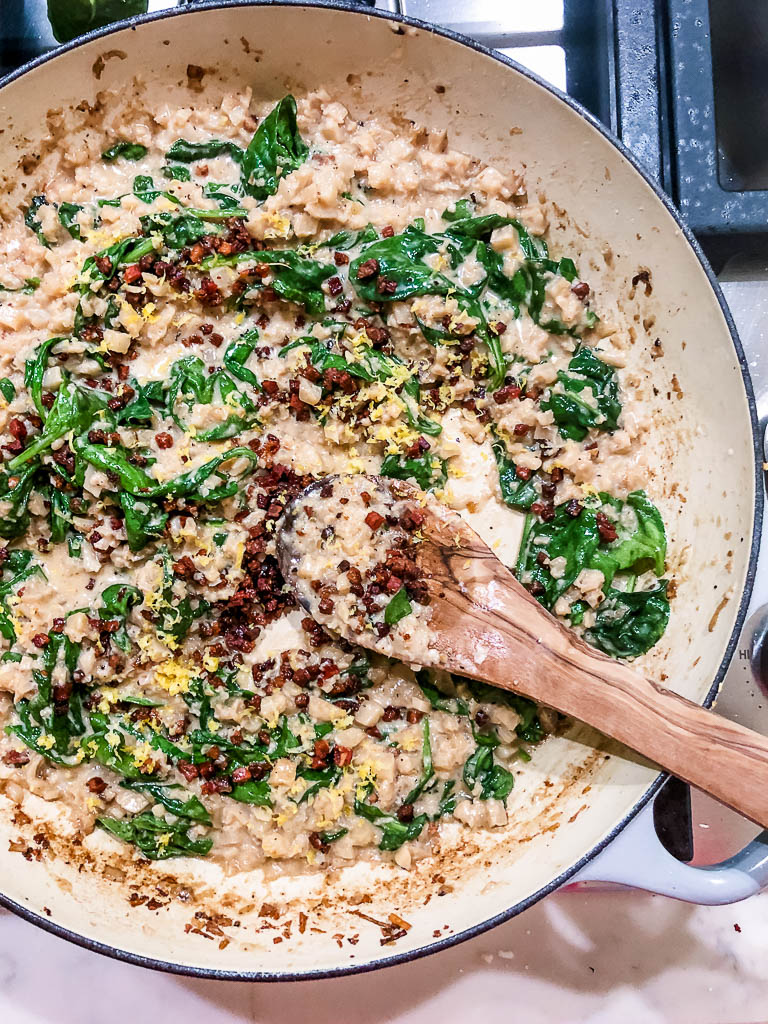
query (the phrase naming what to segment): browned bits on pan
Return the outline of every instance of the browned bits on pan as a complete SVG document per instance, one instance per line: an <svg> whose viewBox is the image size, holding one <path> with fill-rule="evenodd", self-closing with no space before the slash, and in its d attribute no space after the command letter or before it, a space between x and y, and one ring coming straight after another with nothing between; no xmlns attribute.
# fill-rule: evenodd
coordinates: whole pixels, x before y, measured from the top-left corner
<svg viewBox="0 0 768 1024"><path fill-rule="evenodd" d="M365 261L358 266L356 275L358 280L364 280L375 276L378 274L380 267L378 260L372 258Z"/></svg>

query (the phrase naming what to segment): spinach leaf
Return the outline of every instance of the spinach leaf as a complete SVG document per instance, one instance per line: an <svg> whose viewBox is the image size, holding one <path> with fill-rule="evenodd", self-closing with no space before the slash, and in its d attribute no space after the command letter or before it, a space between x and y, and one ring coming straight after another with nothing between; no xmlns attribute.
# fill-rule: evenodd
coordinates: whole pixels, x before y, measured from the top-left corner
<svg viewBox="0 0 768 1024"><path fill-rule="evenodd" d="M103 620L118 621L120 624L118 630L112 634L112 640L122 651L126 652L130 650L131 643L126 628L125 621L131 609L140 605L144 602L144 595L137 587L126 584L113 584L104 589L101 596L102 605L99 610L99 617Z"/></svg>
<svg viewBox="0 0 768 1024"><path fill-rule="evenodd" d="M590 348L581 347L569 362L568 371L558 371L559 391L556 385L550 392L549 397L540 403L543 410L551 410L562 437L579 441L584 439L591 427L611 432L616 431L621 410L618 380L612 367L598 359ZM591 400L584 393L588 391L591 395Z"/></svg>
<svg viewBox="0 0 768 1024"><path fill-rule="evenodd" d="M156 188L152 177L147 175L139 175L134 178L133 185L133 194L142 201L148 204L152 203L156 199L161 196L178 205L181 201L173 193Z"/></svg>
<svg viewBox="0 0 768 1024"><path fill-rule="evenodd" d="M69 381L64 381L59 390L54 404L49 413L41 433L20 453L7 463L7 468L12 471L49 449L54 442L70 431L81 432L91 424L98 413L106 407L106 402L92 390L82 390Z"/></svg>
<svg viewBox="0 0 768 1024"><path fill-rule="evenodd" d="M36 291L40 284L40 279L36 277L26 278L25 277L23 285L18 288L10 288L0 285L0 292L8 294L16 293L25 294L32 294ZM7 378L3 378L5 381Z"/></svg>
<svg viewBox="0 0 768 1024"><path fill-rule="evenodd" d="M191 175L189 170L186 166L169 164L162 167L162 176L169 180L177 180L187 182L191 180Z"/></svg>
<svg viewBox="0 0 768 1024"><path fill-rule="evenodd" d="M81 228L77 221L77 214L84 208L80 205L67 202L62 202L58 208L58 218L63 227L67 230L71 237L77 240L81 240Z"/></svg>
<svg viewBox="0 0 768 1024"><path fill-rule="evenodd" d="M460 677L462 683L466 685L473 699L479 703L502 705L511 708L522 719L516 728L517 735L526 742L537 743L544 737L544 732L539 719L537 706L534 702L517 694L509 692L476 680Z"/></svg>
<svg viewBox="0 0 768 1024"><path fill-rule="evenodd" d="M208 183L204 187L203 194L208 198L214 199L224 211L228 211L239 210L243 216L246 212L241 210L239 201L231 192L241 193L241 189L239 185L230 185L218 183Z"/></svg>
<svg viewBox="0 0 768 1024"><path fill-rule="evenodd" d="M80 292L84 294L91 290L89 284L109 281L121 267L136 263L144 256L154 252L154 241L150 238L139 236L130 236L115 243L111 246L90 257L84 262L81 277ZM96 259L109 261L109 269L101 270L96 263Z"/></svg>
<svg viewBox="0 0 768 1024"><path fill-rule="evenodd" d="M412 613L413 608L407 594L405 587L401 587L387 603L384 614L384 621L389 625L394 625L408 615Z"/></svg>
<svg viewBox="0 0 768 1024"><path fill-rule="evenodd" d="M341 777L341 770L334 766L323 769L319 769L303 768L299 769L298 775L310 784L298 800L297 803L299 805L314 797L320 789L330 787L336 784Z"/></svg>
<svg viewBox="0 0 768 1024"><path fill-rule="evenodd" d="M226 439L253 425L256 420L255 406L248 396L240 392L228 374L220 369L209 375L202 360L197 357L186 357L172 364L167 404L168 413L182 430L187 430L186 425L176 410L177 403L185 403L189 409L196 403L205 405L220 404L232 410L225 420L215 426L196 432L196 438L200 441L212 441Z"/></svg>
<svg viewBox="0 0 768 1024"><path fill-rule="evenodd" d="M25 703L25 714L16 706L22 721L31 727L32 723L42 728L53 741L53 748L59 756L68 756L72 753L71 742L74 737L81 736L85 730L83 715L81 688L72 680L78 663L81 648L62 633L50 632L42 657L42 670L33 670L33 679L37 686L37 694ZM60 680L69 682L69 694L64 698L54 699L54 673L59 674Z"/></svg>
<svg viewBox="0 0 768 1024"><path fill-rule="evenodd" d="M129 383L134 392L134 396L125 407L112 414L116 424L129 426L140 425L150 425L155 414L151 406L164 407L165 399L162 381L151 381L145 385L140 385L135 379L131 379Z"/></svg>
<svg viewBox="0 0 768 1024"><path fill-rule="evenodd" d="M384 302L401 301L409 297L426 294L447 294L454 286L447 278L433 270L423 262L424 256L438 252L441 240L410 224L402 233L378 240L364 247L361 253L350 263L349 278L359 295L368 302ZM376 274L361 278L357 277L360 267L374 259L379 267ZM380 279L394 282L396 287L390 292L382 293L379 287Z"/></svg>
<svg viewBox="0 0 768 1024"><path fill-rule="evenodd" d="M668 582L663 579L655 589L630 592L607 587L605 599L598 609L594 625L586 631L585 638L589 643L613 657L631 659L644 654L656 644L663 634L668 623L670 609L666 593Z"/></svg>
<svg viewBox="0 0 768 1024"><path fill-rule="evenodd" d="M310 152L299 133L296 120L296 101L292 95L287 95L276 105L259 126L244 154L241 166L242 184L245 191L258 200L263 200L277 192L280 179L303 164Z"/></svg>
<svg viewBox="0 0 768 1024"><path fill-rule="evenodd" d="M251 329L244 332L241 336L230 343L224 353L223 362L224 366L233 377L251 385L261 392L262 389L256 374L245 365L257 346L260 335L256 329Z"/></svg>
<svg viewBox="0 0 768 1024"><path fill-rule="evenodd" d="M168 514L152 502L143 500L124 491L120 494L119 501L124 514L124 523L129 549L133 552L140 551L146 544L163 536L168 518Z"/></svg>
<svg viewBox="0 0 768 1024"><path fill-rule="evenodd" d="M47 248L51 247L49 242L43 232L42 226L38 216L38 212L41 206L49 205L47 198L43 195L36 195L31 200L30 204L25 211L24 220L25 225L35 233L41 245Z"/></svg>
<svg viewBox="0 0 768 1024"><path fill-rule="evenodd" d="M187 163L214 158L222 154L230 155L238 164L243 160L244 152L242 148L235 143L230 141L212 139L202 142L192 142L180 139L173 143L165 155L169 162Z"/></svg>
<svg viewBox="0 0 768 1024"><path fill-rule="evenodd" d="M606 585L610 584L617 572L625 570L642 571L650 567L659 575L663 571L666 552L666 539L661 515L642 490L628 495L626 503L601 493L591 506L584 506L574 514L569 502L556 507L554 518L549 522L534 521L532 517L526 523L517 566L518 576L525 585L538 584L536 596L545 607L551 608L559 596L565 592L583 569L597 569L603 573ZM614 508L617 540L605 542L600 535L598 516L603 515L602 508ZM560 557L567 559L563 575L556 578L551 575L547 564L540 565L537 558L539 551L544 551L549 560Z"/></svg>
<svg viewBox="0 0 768 1024"><path fill-rule="evenodd" d="M507 453L505 444L502 439L497 437L492 443L492 448L498 470L500 490L505 503L513 508L526 510L530 508L531 504L539 500L539 495L531 476L526 481L517 476L517 469L514 463Z"/></svg>
<svg viewBox="0 0 768 1024"><path fill-rule="evenodd" d="M601 542L594 509L584 508L575 517L570 514L567 503L556 507L554 517L550 522L535 521L532 516L527 520L521 545L517 568L518 577L525 586L535 585L537 599L550 610L556 601L572 584L582 569L590 567ZM542 551L546 552L549 561L556 558L565 558L565 565L561 574L556 578L549 571L548 564L540 565L536 557Z"/></svg>
<svg viewBox="0 0 768 1024"><path fill-rule="evenodd" d="M95 820L98 825L118 838L134 845L150 860L162 860L178 856L204 856L208 854L214 842L209 837L193 839L188 835L189 821L182 819L172 822L167 819L155 817L150 810L128 818L119 819L109 816L101 816Z"/></svg>
<svg viewBox="0 0 768 1024"><path fill-rule="evenodd" d="M636 574L650 567L658 577L664 573L666 554L666 536L663 520L657 508L642 490L630 492L625 503L604 493L599 494L604 508L611 507L616 511L615 527L617 532L617 540L608 544L603 555L602 548L594 560L594 568L600 568L609 583L617 571L632 569Z"/></svg>
<svg viewBox="0 0 768 1024"><path fill-rule="evenodd" d="M433 709L460 716L469 717L470 713L468 704L462 698L445 694L439 690L432 680L430 671L422 669L416 675L418 683Z"/></svg>
<svg viewBox="0 0 768 1024"><path fill-rule="evenodd" d="M2 568L2 582L0 582L0 635L6 639L12 646L16 641L16 633L8 603L7 598L14 594L20 585L27 579L36 574L45 575L40 565L34 562L34 557L31 551L14 549L9 554Z"/></svg>
<svg viewBox="0 0 768 1024"><path fill-rule="evenodd" d="M422 766L422 774L420 779L416 786L408 793L403 802L405 804L413 804L426 789L431 788L430 784L435 777L432 759L429 719L425 716L423 723Z"/></svg>
<svg viewBox="0 0 768 1024"><path fill-rule="evenodd" d="M164 546L160 551L160 557L162 568L162 586L159 599L155 602L153 610L157 618L157 632L173 637L177 642L186 636L194 621L200 618L209 611L211 605L206 601L199 598L194 606L188 595L178 599L174 590L175 577L173 571L173 560Z"/></svg>
<svg viewBox="0 0 768 1024"><path fill-rule="evenodd" d="M428 451L421 455L416 457L409 457L399 454L390 454L383 460L380 472L382 476L403 480L414 480L424 491L444 486L447 478L445 461Z"/></svg>
<svg viewBox="0 0 768 1024"><path fill-rule="evenodd" d="M325 844L330 844L342 838L348 834L348 829L343 827L332 831L321 831L320 836L321 842Z"/></svg>
<svg viewBox="0 0 768 1024"><path fill-rule="evenodd" d="M37 347L33 359L25 361L24 384L29 392L38 413L44 421L48 417L48 411L42 402L42 387L49 356L52 349L57 343L65 341L64 337L57 336L49 339Z"/></svg>
<svg viewBox="0 0 768 1024"><path fill-rule="evenodd" d="M345 251L361 244L367 244L376 240L378 236L375 228L370 224L365 228L358 232L354 232L344 229L341 230L325 241L320 244L320 247L332 249L336 251Z"/></svg>
<svg viewBox="0 0 768 1024"><path fill-rule="evenodd" d="M120 785L127 789L140 792L149 796L178 818L183 818L205 825L211 825L212 821L209 813L198 797L193 794L184 800L171 796L169 791L183 788L179 785L140 780L123 780Z"/></svg>
<svg viewBox="0 0 768 1024"><path fill-rule="evenodd" d="M321 287L324 281L334 275L336 269L333 265L325 264L301 257L294 250L266 250L258 253L258 261L269 264L272 270L271 287L281 298L302 305L311 315L321 315L325 310L325 295Z"/></svg>
<svg viewBox="0 0 768 1024"><path fill-rule="evenodd" d="M148 0L48 0L48 17L56 40L61 43L67 42L76 37L121 19L144 13L148 10Z"/></svg>
<svg viewBox="0 0 768 1024"><path fill-rule="evenodd" d="M241 783L235 783L232 790L228 795L233 799L239 802L260 806L271 806L271 790L270 785L267 779L260 780L251 780Z"/></svg>
<svg viewBox="0 0 768 1024"><path fill-rule="evenodd" d="M379 848L390 852L398 849L407 841L418 838L427 820L426 814L420 814L407 823L402 822L383 811L376 806L356 798L354 805L355 813L378 826L382 832Z"/></svg>
<svg viewBox="0 0 768 1024"><path fill-rule="evenodd" d="M126 744L124 735L116 730L113 718L104 713L99 712L90 714L89 719L93 733L81 739L80 746L88 760L94 760L127 779L138 780L146 778L145 773L137 762L133 752Z"/></svg>
<svg viewBox="0 0 768 1024"><path fill-rule="evenodd" d="M245 472L258 461L258 457L250 448L239 446L217 456L198 467L161 484L128 461L125 449L92 444L81 437L74 440L74 450L90 463L105 472L113 472L119 479L119 485L125 491L145 500L167 497L191 497L198 501L217 501L236 493L238 483L229 475L226 483L203 490L203 486L218 472L221 465L233 459L242 457L250 463Z"/></svg>
<svg viewBox="0 0 768 1024"><path fill-rule="evenodd" d="M16 396L16 389L13 383L9 378L4 377L0 379L0 393L5 401L8 403L12 402Z"/></svg>
<svg viewBox="0 0 768 1024"><path fill-rule="evenodd" d="M10 506L0 518L0 537L7 540L15 538L25 533L29 526L29 516L28 505L38 475L39 465L37 460L19 472L11 472L7 470L0 472L0 500L7 502Z"/></svg>
<svg viewBox="0 0 768 1024"><path fill-rule="evenodd" d="M101 157L103 161L111 163L115 162L119 158L135 162L143 158L148 152L147 147L141 144L124 140L119 140L103 152Z"/></svg>
<svg viewBox="0 0 768 1024"><path fill-rule="evenodd" d="M463 771L463 779L469 790L474 791L476 784L480 784L479 798L484 800L490 798L505 800L514 787L514 776L502 766L494 762L493 751L493 745L478 745L475 752L466 760Z"/></svg>
<svg viewBox="0 0 768 1024"><path fill-rule="evenodd" d="M163 213L143 215L140 219L143 230L150 235L159 233L168 249L177 250L192 245L204 236L211 233L211 227L198 216L186 212L181 214Z"/></svg>
<svg viewBox="0 0 768 1024"><path fill-rule="evenodd" d="M71 496L63 490L54 487L50 489L50 509L49 513L50 529L50 540L55 544L62 543L66 538L72 523Z"/></svg>

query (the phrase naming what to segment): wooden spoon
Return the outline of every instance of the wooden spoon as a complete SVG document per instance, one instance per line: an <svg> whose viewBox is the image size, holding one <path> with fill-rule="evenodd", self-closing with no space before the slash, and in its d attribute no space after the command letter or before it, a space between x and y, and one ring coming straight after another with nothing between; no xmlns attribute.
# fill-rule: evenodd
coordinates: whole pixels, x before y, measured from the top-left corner
<svg viewBox="0 0 768 1024"><path fill-rule="evenodd" d="M389 652L402 660L434 665L521 694L600 730L764 827L768 827L768 739L709 711L653 682L624 664L591 648L540 606L461 517L408 483L369 476L372 491L390 494L392 502L411 499L427 515L421 530L425 539L414 551L430 595L429 659L411 657L406 643ZM285 579L296 588L298 566L305 553L295 526L296 512L314 502L333 502L333 497L321 498L324 480L312 485L289 505L278 536L278 556ZM382 649L375 633L343 630L345 639L374 650ZM328 621L318 610L319 598L297 590L301 602L318 622Z"/></svg>

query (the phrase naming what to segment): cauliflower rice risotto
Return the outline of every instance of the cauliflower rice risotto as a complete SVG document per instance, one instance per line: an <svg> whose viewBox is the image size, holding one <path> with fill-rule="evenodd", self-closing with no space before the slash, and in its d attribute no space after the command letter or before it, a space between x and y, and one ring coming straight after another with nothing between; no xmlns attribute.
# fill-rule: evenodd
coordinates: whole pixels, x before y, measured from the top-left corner
<svg viewBox="0 0 768 1024"><path fill-rule="evenodd" d="M667 623L664 524L644 491L643 416L632 396L637 380L624 365L626 345L568 255L547 251L547 206L530 201L521 176L506 177L413 125L354 121L342 104L321 92L269 106L252 102L249 89L206 107L204 92L182 109L126 92L51 118L24 209L4 209L0 238L0 379L3 466L0 475L0 722L0 787L14 801L28 792L61 803L83 835L99 827L138 857L206 856L237 872L268 862L323 865L391 856L403 867L428 852L443 820L476 829L503 826L515 809L514 785L554 718L522 698L438 671L409 668L336 639L301 610L278 571L274 534L286 504L321 476L365 472L412 481L464 515L540 602L602 650L620 658L641 655L659 639ZM393 534L385 565L337 566L382 639L420 606L423 592Z"/></svg>

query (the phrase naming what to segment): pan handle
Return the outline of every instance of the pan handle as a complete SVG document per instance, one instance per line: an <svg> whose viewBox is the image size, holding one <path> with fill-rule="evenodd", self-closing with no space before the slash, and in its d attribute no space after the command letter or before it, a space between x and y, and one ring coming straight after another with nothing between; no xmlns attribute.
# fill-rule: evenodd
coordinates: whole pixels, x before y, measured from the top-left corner
<svg viewBox="0 0 768 1024"><path fill-rule="evenodd" d="M723 905L738 902L755 894L768 885L768 831L764 831L738 853L723 862L707 866L693 866L683 863L667 852L657 837L653 816L653 804L641 811L611 843L574 876L567 889L580 889L582 883L591 882L613 883L675 898L682 901L704 905Z"/></svg>

